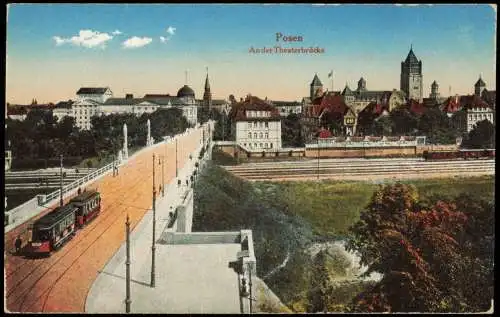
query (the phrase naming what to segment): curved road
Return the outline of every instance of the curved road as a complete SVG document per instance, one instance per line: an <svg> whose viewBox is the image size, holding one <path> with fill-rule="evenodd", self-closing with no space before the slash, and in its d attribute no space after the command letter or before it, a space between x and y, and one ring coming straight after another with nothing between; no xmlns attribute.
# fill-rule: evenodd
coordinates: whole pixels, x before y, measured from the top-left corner
<svg viewBox="0 0 500 317"><path fill-rule="evenodd" d="M131 158L120 168L118 177L113 177L111 172L88 187L99 189L101 196L101 214L92 222L78 232L75 237L59 250L46 259L30 259L13 255L8 251L13 249L13 241L18 234L25 231L27 223L9 232L5 237L5 279L6 283L5 294L6 310L14 312L83 312L88 291L100 270L117 250L125 238L125 218L129 214L132 230L152 205L152 155L166 155L164 170L165 184L175 177L175 141L167 146L163 144L146 150ZM178 146L178 164L179 170L189 158L189 154L200 145L203 131L199 128L179 137ZM157 162L155 175L157 188L161 180L161 167Z"/></svg>

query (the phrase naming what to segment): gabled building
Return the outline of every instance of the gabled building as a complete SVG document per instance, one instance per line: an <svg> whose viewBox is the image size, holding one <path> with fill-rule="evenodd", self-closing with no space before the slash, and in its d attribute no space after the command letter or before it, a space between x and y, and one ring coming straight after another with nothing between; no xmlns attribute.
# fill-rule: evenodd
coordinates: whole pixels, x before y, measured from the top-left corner
<svg viewBox="0 0 500 317"><path fill-rule="evenodd" d="M282 117L285 117L291 114L301 115L302 111L302 104L296 101L272 101L273 105L278 108L279 112Z"/></svg>
<svg viewBox="0 0 500 317"><path fill-rule="evenodd" d="M99 103L103 103L109 98L113 97L113 93L110 89L109 87L83 87L78 90L76 94L77 98L77 100L93 100Z"/></svg>
<svg viewBox="0 0 500 317"><path fill-rule="evenodd" d="M470 96L462 96L460 99L461 109L460 111L464 112L464 116L456 116L460 119L458 125L459 129L463 132L469 133L475 126L479 121L487 120L494 124L494 111L492 107L478 96L475 95Z"/></svg>
<svg viewBox="0 0 500 317"><path fill-rule="evenodd" d="M275 151L280 149L282 145L281 140L281 118L278 109L271 104L271 103L254 96L248 95L245 100L240 101L232 106L229 116L232 122L232 133L236 143L248 151Z"/></svg>
<svg viewBox="0 0 500 317"><path fill-rule="evenodd" d="M372 91L368 90L366 85L366 81L362 76L358 82L357 90L352 91L347 83L343 91L340 93L343 97L346 104L350 107L357 113L363 110L366 106L372 102L381 103L388 103L392 95L393 95L392 103L398 104L404 103L404 95L395 91ZM392 106L397 108L397 105ZM400 98L402 100L398 102Z"/></svg>

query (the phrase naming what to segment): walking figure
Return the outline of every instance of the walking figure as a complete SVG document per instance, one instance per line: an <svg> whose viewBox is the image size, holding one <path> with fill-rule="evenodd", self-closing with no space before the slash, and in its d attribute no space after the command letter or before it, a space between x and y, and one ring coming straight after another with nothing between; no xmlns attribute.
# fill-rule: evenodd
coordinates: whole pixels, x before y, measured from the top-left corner
<svg viewBox="0 0 500 317"><path fill-rule="evenodd" d="M22 243L21 237L22 236L18 235L15 241L16 254L20 254Z"/></svg>
<svg viewBox="0 0 500 317"><path fill-rule="evenodd" d="M79 186L77 193L79 196L81 193L81 189Z"/></svg>

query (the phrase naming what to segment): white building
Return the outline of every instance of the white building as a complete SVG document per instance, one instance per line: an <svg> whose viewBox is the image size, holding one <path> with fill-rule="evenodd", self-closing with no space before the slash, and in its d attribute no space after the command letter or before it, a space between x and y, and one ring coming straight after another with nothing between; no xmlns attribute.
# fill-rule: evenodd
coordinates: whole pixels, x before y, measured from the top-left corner
<svg viewBox="0 0 500 317"><path fill-rule="evenodd" d="M197 121L197 109L198 105L195 99L194 91L185 84L178 92L176 97L168 95L146 95L142 98L134 98L132 94L127 94L125 98L114 98L112 92L108 87L104 88L91 88L93 87L80 88L77 93L76 101L68 101L60 102L54 107L53 114L60 120L65 116L69 116L74 117L76 126L83 130L87 130L91 129L91 118L94 116L113 114L133 113L139 116L145 113L151 113L161 108L177 107L182 109L184 115L190 124L196 125Z"/></svg>
<svg viewBox="0 0 500 317"><path fill-rule="evenodd" d="M273 151L281 149L281 120L278 109L267 102L256 97L248 95L245 100L233 105L230 116L233 120L232 132L237 144L250 151Z"/></svg>
<svg viewBox="0 0 500 317"><path fill-rule="evenodd" d="M302 103L301 103L294 101L272 101L272 104L277 108L279 112L282 117L285 117L291 114L301 115L302 111Z"/></svg>

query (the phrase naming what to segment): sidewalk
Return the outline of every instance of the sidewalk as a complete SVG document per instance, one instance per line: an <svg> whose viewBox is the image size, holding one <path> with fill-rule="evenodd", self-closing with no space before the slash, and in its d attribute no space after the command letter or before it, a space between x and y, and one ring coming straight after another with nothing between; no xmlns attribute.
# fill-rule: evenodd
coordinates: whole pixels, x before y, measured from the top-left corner
<svg viewBox="0 0 500 317"><path fill-rule="evenodd" d="M151 276L152 210L149 210L135 228L131 228L130 243L131 313L240 313L240 301L237 275L228 265L230 261L236 260L238 252L242 250L240 243L210 244L190 244L186 245L156 244L155 288L150 287ZM100 272L89 291L85 306L85 313L125 313L126 265L126 247L124 242L119 249ZM192 154L193 159L188 161L179 172L178 178L174 178L165 189L165 197L161 197L161 190L156 201L156 241L160 238L168 223L170 212L174 212L176 207L181 205L185 192L191 188L190 177L193 173L201 146ZM181 187L177 183L177 179L181 180ZM124 239L125 240L125 225L123 225ZM189 178L189 186L184 182ZM175 230L175 226L168 231Z"/></svg>

